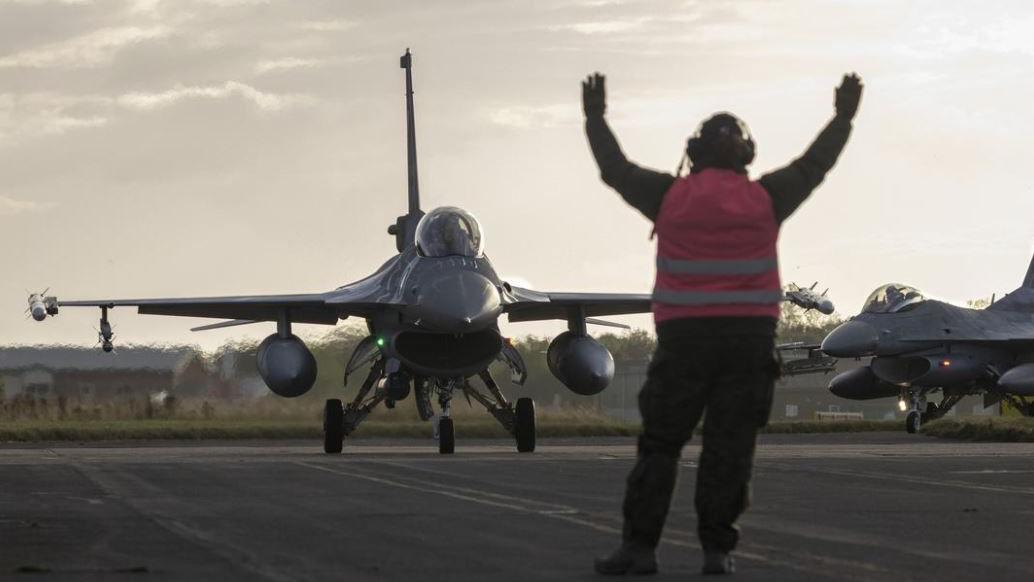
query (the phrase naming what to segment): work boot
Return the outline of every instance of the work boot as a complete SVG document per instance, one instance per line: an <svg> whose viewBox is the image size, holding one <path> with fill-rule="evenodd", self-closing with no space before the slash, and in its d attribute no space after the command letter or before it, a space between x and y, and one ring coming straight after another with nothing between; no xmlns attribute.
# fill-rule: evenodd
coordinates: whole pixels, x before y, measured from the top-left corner
<svg viewBox="0 0 1034 582"><path fill-rule="evenodd" d="M715 575L733 574L735 570L734 561L733 557L728 553L715 550L706 550L704 557L704 564L701 572L706 575L716 574Z"/></svg>
<svg viewBox="0 0 1034 582"><path fill-rule="evenodd" d="M639 575L655 574L658 570L655 552L653 548L628 544L624 544L606 557L597 558L594 563L595 571L603 575L622 575L626 574Z"/></svg>

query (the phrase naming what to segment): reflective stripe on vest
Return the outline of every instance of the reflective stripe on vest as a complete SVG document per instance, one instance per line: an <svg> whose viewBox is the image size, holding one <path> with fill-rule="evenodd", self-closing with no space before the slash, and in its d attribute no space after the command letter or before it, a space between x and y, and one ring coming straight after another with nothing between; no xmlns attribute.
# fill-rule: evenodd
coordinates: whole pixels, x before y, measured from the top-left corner
<svg viewBox="0 0 1034 582"><path fill-rule="evenodd" d="M663 289L655 289L653 293L653 301L675 305L717 305L740 304L767 304L778 303L784 297L781 291L758 290L746 291L678 291Z"/></svg>
<svg viewBox="0 0 1034 582"><path fill-rule="evenodd" d="M778 268L777 258L773 257L760 259L730 260L679 260L658 256L656 261L657 271L678 275L752 275L765 273Z"/></svg>

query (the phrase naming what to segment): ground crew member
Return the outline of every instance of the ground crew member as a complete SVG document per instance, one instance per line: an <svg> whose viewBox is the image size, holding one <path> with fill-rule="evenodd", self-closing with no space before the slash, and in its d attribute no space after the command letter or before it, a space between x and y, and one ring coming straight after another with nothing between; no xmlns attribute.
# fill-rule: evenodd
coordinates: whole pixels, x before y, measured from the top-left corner
<svg viewBox="0 0 1034 582"><path fill-rule="evenodd" d="M685 157L691 165L688 176L676 176L643 168L627 160L604 118L606 106L604 76L597 73L583 81L583 100L588 140L605 182L654 223L657 239L657 269L652 308L659 342L638 400L643 422L636 464L629 475L623 507L624 522L622 546L608 556L596 560L595 567L600 574L646 574L658 571L655 553L671 502L681 450L705 412L702 449L697 474L695 501L705 574L733 573L732 552L739 538L736 521L749 504L749 488L757 430L767 423L779 365L774 355L774 339L782 295L775 247L780 226L815 189L835 163L848 138L863 89L858 75L845 75L835 94L835 115L804 154L785 167L751 181L745 169L755 157L755 144L746 125L730 113L719 113L704 121L687 143Z"/></svg>

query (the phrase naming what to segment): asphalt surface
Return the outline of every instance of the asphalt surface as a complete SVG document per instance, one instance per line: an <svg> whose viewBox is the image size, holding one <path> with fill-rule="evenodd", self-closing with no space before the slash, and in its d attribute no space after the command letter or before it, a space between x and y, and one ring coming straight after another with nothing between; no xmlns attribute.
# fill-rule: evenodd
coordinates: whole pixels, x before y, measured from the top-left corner
<svg viewBox="0 0 1034 582"><path fill-rule="evenodd" d="M83 580L457 580L461 581L600 580L591 571L592 557L617 545L620 523L618 512L623 481L635 455L631 439L547 440L534 455L517 455L506 442L459 442L456 456L440 457L430 443L415 441L362 441L341 455L325 456L314 443L0 446L0 579ZM737 580L1033 580L1034 562L1030 529L1034 514L1034 444L962 443L891 433L887 434L764 435L758 454L753 507L744 519ZM696 446L687 447L676 504L660 552L662 573L653 580L698 579L700 563L692 505Z"/></svg>

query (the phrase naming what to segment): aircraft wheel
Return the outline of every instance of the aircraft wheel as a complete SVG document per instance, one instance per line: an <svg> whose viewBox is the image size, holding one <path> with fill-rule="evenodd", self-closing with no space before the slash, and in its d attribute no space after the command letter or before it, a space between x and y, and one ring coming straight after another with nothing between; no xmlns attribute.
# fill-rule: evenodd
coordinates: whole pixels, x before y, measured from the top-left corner
<svg viewBox="0 0 1034 582"><path fill-rule="evenodd" d="M343 427L343 409L341 400L337 399L327 399L325 404L323 425L324 433L324 452L330 454L341 453L343 446L343 440L344 436Z"/></svg>
<svg viewBox="0 0 1034 582"><path fill-rule="evenodd" d="M913 435L919 431L921 424L921 414L917 411L914 410L909 412L906 418L906 432Z"/></svg>
<svg viewBox="0 0 1034 582"><path fill-rule="evenodd" d="M530 398L520 398L516 401L514 425L517 448L518 452L534 452L536 445L536 429L535 408L534 401Z"/></svg>
<svg viewBox="0 0 1034 582"><path fill-rule="evenodd" d="M452 417L444 417L439 419L439 450L440 454L453 454L455 450L455 438L454 423Z"/></svg>

